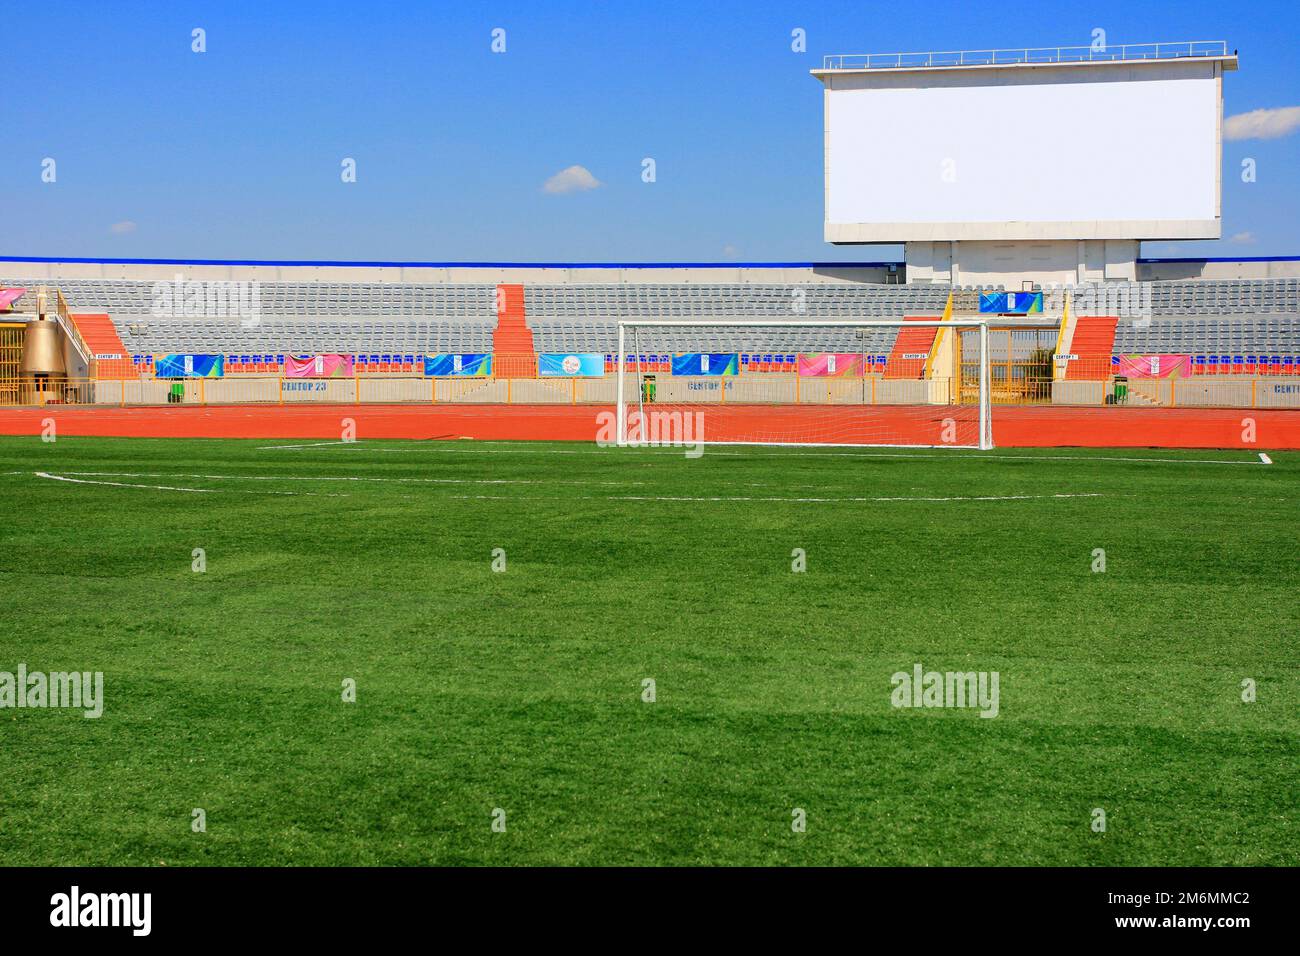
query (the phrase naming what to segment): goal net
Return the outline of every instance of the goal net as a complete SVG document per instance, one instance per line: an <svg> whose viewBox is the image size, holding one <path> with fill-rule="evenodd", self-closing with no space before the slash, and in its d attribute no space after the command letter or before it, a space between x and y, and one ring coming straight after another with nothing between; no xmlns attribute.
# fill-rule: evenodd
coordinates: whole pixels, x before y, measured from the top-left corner
<svg viewBox="0 0 1300 956"><path fill-rule="evenodd" d="M730 444L992 448L988 328L981 320L932 320L896 321L623 321L618 323L617 386L617 435L620 446Z"/></svg>

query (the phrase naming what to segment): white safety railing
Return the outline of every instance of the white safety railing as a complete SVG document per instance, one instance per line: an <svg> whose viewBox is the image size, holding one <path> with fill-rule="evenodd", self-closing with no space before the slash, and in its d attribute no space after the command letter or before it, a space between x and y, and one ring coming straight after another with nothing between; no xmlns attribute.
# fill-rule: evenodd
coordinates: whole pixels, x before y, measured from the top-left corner
<svg viewBox="0 0 1300 956"><path fill-rule="evenodd" d="M1226 40L1211 41L1190 41L1102 46L1087 46L869 54L840 54L823 56L823 70L893 69L1062 63L1135 61L1229 56Z"/></svg>

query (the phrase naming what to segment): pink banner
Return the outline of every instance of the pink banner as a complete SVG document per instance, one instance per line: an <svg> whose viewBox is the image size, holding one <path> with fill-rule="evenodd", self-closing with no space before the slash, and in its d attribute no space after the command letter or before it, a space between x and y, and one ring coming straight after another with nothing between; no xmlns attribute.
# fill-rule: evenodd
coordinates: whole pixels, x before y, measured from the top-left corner
<svg viewBox="0 0 1300 956"><path fill-rule="evenodd" d="M354 373L354 359L352 355L326 354L322 355L298 357L285 355L284 376L290 378L352 377Z"/></svg>
<svg viewBox="0 0 1300 956"><path fill-rule="evenodd" d="M798 375L813 377L856 377L860 372L862 357L859 353L802 353L798 355L797 365Z"/></svg>
<svg viewBox="0 0 1300 956"><path fill-rule="evenodd" d="M1116 374L1134 378L1157 378L1174 377L1179 378L1192 375L1190 355L1158 354L1156 355L1120 355L1118 366L1114 366Z"/></svg>
<svg viewBox="0 0 1300 956"><path fill-rule="evenodd" d="M0 310L10 310L14 302L26 292L26 288L10 288L8 289L0 289Z"/></svg>

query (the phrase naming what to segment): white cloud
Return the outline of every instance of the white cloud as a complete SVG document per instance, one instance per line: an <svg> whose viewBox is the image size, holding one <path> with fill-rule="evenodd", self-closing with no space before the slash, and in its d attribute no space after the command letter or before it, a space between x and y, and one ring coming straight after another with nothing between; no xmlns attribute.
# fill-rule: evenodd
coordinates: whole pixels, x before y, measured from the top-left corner
<svg viewBox="0 0 1300 956"><path fill-rule="evenodd" d="M723 255L728 259L736 259L739 255L739 250L735 245L727 244L723 248Z"/></svg>
<svg viewBox="0 0 1300 956"><path fill-rule="evenodd" d="M593 190L603 185L588 169L580 165L574 165L564 169L547 179L543 186L543 190L549 194L564 194L574 192Z"/></svg>
<svg viewBox="0 0 1300 956"><path fill-rule="evenodd" d="M110 226L110 232L117 235L129 234L135 232L137 228L136 222L129 220L124 220L115 223Z"/></svg>
<svg viewBox="0 0 1300 956"><path fill-rule="evenodd" d="M1242 244L1252 244L1256 242L1256 239L1252 232L1244 231L1232 235L1227 241L1231 243Z"/></svg>
<svg viewBox="0 0 1300 956"><path fill-rule="evenodd" d="M1272 109L1260 109L1227 117L1224 122L1224 136L1226 140L1269 139L1280 138L1300 130L1300 106L1291 106Z"/></svg>

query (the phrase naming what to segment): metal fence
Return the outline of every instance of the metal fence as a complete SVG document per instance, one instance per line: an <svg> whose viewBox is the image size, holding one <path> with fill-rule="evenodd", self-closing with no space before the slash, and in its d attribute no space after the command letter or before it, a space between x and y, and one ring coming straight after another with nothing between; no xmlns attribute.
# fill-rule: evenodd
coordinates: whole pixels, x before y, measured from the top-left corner
<svg viewBox="0 0 1300 956"><path fill-rule="evenodd" d="M0 379L0 406L146 407L239 405L272 406L327 404L521 405L612 404L616 401L616 378L544 378L534 379L387 377L308 379L250 376L220 378L97 380L56 380L37 383L29 378ZM993 363L990 387L993 404L1031 404L1162 407L1300 408L1300 376L1201 376L1155 379L1101 377L1085 379L1047 378L1032 363ZM937 375L928 378L887 378L878 374L849 377L802 377L788 372L699 377L658 376L651 401L677 404L860 405L941 405L973 402L969 363L963 363L961 379ZM625 383L625 400L638 401L639 381L630 375Z"/></svg>

